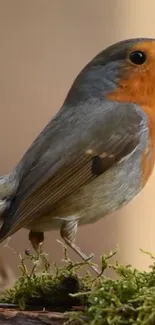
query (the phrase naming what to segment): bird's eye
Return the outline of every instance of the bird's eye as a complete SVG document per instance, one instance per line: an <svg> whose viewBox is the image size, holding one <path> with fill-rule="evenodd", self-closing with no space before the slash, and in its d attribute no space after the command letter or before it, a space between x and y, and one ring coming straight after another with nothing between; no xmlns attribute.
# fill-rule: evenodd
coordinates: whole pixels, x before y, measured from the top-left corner
<svg viewBox="0 0 155 325"><path fill-rule="evenodd" d="M129 57L129 58L132 63L136 65L140 65L144 64L146 60L146 56L144 52L140 51L135 51L131 53Z"/></svg>

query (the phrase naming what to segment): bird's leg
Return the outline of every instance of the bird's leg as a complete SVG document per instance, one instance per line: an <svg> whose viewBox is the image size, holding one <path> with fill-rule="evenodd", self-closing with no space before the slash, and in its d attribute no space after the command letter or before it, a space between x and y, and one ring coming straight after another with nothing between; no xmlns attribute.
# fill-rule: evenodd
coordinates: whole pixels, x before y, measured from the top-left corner
<svg viewBox="0 0 155 325"><path fill-rule="evenodd" d="M48 271L50 267L50 264L48 260L44 254L43 253L42 248L44 240L44 232L40 232L32 231L32 229L29 233L29 239L31 242L32 246L36 252L39 258L41 256L42 261L44 265L46 271Z"/></svg>
<svg viewBox="0 0 155 325"><path fill-rule="evenodd" d="M63 222L60 231L61 236L66 244L81 258L82 258L82 260L86 261L90 258L88 256L84 254L81 250L74 242L77 230L78 225L78 221L76 220L69 220L71 221L66 220L64 221ZM93 266L95 265L90 265L90 266L97 275L101 274L97 267Z"/></svg>
<svg viewBox="0 0 155 325"><path fill-rule="evenodd" d="M48 260L45 255L41 253L43 253L42 248L44 240L44 233L42 232L36 232L31 230L29 233L29 239L32 245L32 246L36 252L39 259L40 255L42 260L42 261L45 267L46 271L49 270L50 264Z"/></svg>
<svg viewBox="0 0 155 325"><path fill-rule="evenodd" d="M32 245L32 246L37 253L37 254L41 254L39 253L42 252L42 247L44 240L44 233L42 232L36 232L31 230L29 233L29 239Z"/></svg>

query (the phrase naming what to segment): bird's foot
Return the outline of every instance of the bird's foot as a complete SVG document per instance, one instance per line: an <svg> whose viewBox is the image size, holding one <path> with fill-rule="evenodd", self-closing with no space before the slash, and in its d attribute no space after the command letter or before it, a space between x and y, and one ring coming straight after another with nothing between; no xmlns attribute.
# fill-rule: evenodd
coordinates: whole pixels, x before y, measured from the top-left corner
<svg viewBox="0 0 155 325"><path fill-rule="evenodd" d="M87 262L91 260L94 255L95 254L90 254L90 256L88 256L84 253L81 250L77 245L66 238L65 237L63 238L65 242L84 262ZM101 272L99 271L98 267L93 264L89 264L89 265L93 271L98 275L96 276L99 276Z"/></svg>

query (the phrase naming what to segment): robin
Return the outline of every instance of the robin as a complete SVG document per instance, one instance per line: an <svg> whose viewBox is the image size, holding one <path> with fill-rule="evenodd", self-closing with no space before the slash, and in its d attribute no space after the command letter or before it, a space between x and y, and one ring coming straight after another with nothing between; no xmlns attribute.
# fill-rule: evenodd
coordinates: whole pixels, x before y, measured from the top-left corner
<svg viewBox="0 0 155 325"><path fill-rule="evenodd" d="M119 42L105 49L89 62L76 78L61 108L54 118L47 125L33 143L7 179L3 178L1 191L2 195L5 182L8 191L10 183L10 196L8 200L4 194L2 198L7 204L2 214L3 224L0 230L0 243L23 227L29 229L29 238L34 248L38 250L44 239L44 232L54 229L60 229L60 233L66 244L85 260L87 257L75 243L75 236L79 225L90 224L119 209L135 197L145 186L153 170L155 159L155 39L145 38L138 38Z"/></svg>

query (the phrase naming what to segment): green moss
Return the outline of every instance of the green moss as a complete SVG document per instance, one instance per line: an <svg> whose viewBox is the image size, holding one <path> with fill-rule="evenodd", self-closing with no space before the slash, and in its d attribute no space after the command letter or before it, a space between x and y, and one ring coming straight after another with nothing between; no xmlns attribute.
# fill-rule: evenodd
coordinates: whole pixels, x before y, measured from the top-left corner
<svg viewBox="0 0 155 325"><path fill-rule="evenodd" d="M20 257L20 262L21 276L17 280L13 288L6 290L0 298L0 303L9 303L18 305L22 309L38 309L49 308L54 310L59 309L65 311L69 309L73 306L84 304L86 298L80 297L72 297L69 293L87 292L90 288L89 286L91 277L88 273L84 277L80 277L78 274L79 269L86 264L90 264L90 262L84 263L73 263L68 257L66 248L64 246L64 257L65 255L63 266L58 268L54 263L52 269L46 255L44 253L40 253L37 257L33 255L28 251L25 252L24 257ZM27 261L31 261L32 265L32 268L29 272L26 266ZM43 265L43 269L41 272L37 272L38 267L42 263Z"/></svg>
<svg viewBox="0 0 155 325"><path fill-rule="evenodd" d="M123 266L117 263L110 265L110 259L116 252L101 256L101 274L98 278L94 278L88 273L82 277L79 276L79 270L86 264L90 264L91 260L84 263L74 263L68 258L66 248L63 266L60 268L53 266L55 270L50 271L50 266L48 261L46 255L42 254L37 258L28 252L21 260L20 268L22 273L12 289L6 291L2 297L0 302L14 303L18 305L23 309L27 309L33 306L37 306L57 309L62 305L64 311L68 310L69 322L76 320L91 325L117 325L121 324L146 325L151 325L155 324L155 258L150 255L150 257L153 261L149 272L141 271L131 268L131 266ZM104 276L104 271L108 268L112 268L118 276L116 280ZM37 267L40 260L44 260L44 269L41 273L37 273ZM25 265L27 259L32 261L32 271L28 272ZM72 312L72 306L80 306L81 311Z"/></svg>
<svg viewBox="0 0 155 325"><path fill-rule="evenodd" d="M114 265L110 265L115 271L119 277L116 281L106 277L102 277L97 281L92 289L88 294L87 306L84 313L79 314L75 313L70 313L70 320L79 319L81 318L81 323L89 323L89 325L117 325L121 324L144 325L155 325L155 264L150 266L150 272L140 271L136 269L133 269L129 266L122 266L117 263ZM82 320L86 318L87 322ZM150 255L153 260L155 258Z"/></svg>

